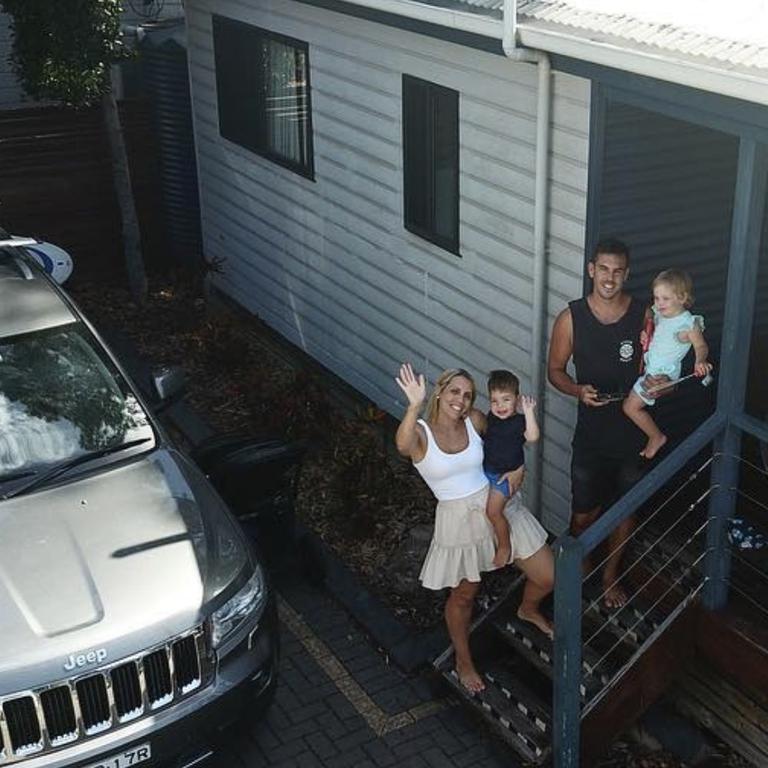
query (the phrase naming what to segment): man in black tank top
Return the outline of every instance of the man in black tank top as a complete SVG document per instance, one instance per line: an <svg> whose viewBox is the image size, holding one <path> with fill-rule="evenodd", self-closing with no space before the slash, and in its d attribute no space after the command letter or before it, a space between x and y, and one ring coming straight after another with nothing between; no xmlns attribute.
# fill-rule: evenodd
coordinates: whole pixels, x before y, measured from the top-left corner
<svg viewBox="0 0 768 768"><path fill-rule="evenodd" d="M571 302L555 321L549 350L548 375L550 383L560 391L579 399L577 422L572 444L571 482L572 486L572 511L571 530L574 535L580 534L614 501L642 477L643 468L639 454L644 444L643 434L622 412L622 400L637 378L642 353L640 339L647 312L646 305L624 292L623 285L629 273L629 252L627 246L617 239L600 242L588 267L593 289L587 297ZM621 545L628 537L634 525L634 519L627 519L609 537L609 551L616 554L607 559L603 577L604 597L607 607L620 607L628 597L619 583ZM566 371L569 359L573 359L576 375L575 379Z"/></svg>

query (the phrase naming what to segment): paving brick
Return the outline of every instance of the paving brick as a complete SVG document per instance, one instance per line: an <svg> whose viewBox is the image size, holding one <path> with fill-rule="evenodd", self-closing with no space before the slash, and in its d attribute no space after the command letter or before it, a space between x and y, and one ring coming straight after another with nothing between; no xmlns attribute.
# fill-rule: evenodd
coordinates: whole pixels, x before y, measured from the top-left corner
<svg viewBox="0 0 768 768"><path fill-rule="evenodd" d="M434 746L435 742L431 735L421 735L411 739L393 747L393 751L399 758L404 759L415 754L421 754L430 748Z"/></svg>
<svg viewBox="0 0 768 768"><path fill-rule="evenodd" d="M412 755L399 764L404 768L428 768L427 764L421 756L417 755Z"/></svg>
<svg viewBox="0 0 768 768"><path fill-rule="evenodd" d="M327 711L317 717L315 721L326 735L332 739L337 739L360 726L352 722L352 728L347 724L351 721L342 722L333 711Z"/></svg>
<svg viewBox="0 0 768 768"><path fill-rule="evenodd" d="M339 753L340 754L325 761L326 768L355 768L366 761L366 755L360 747L355 747Z"/></svg>
<svg viewBox="0 0 768 768"><path fill-rule="evenodd" d="M372 730L367 725L341 738L337 742L338 751L342 754L353 748L357 747L370 742L376 737Z"/></svg>
<svg viewBox="0 0 768 768"><path fill-rule="evenodd" d="M326 702L314 702L307 704L302 704L297 700L296 704L289 712L289 718L292 723L300 723L310 718L316 717L324 712L327 706Z"/></svg>
<svg viewBox="0 0 768 768"><path fill-rule="evenodd" d="M310 748L319 758L324 759L337 755L339 752L335 742L331 741L326 735L321 732L316 733L308 736L304 739Z"/></svg>
<svg viewBox="0 0 768 768"><path fill-rule="evenodd" d="M293 756L288 759L280 761L274 764L274 768L323 768L323 763L312 753L308 751Z"/></svg>
<svg viewBox="0 0 768 768"><path fill-rule="evenodd" d="M297 757L298 755L308 751L307 745L302 738L294 741L284 744L272 749L267 753L268 757L271 761L276 763Z"/></svg>
<svg viewBox="0 0 768 768"><path fill-rule="evenodd" d="M430 734L435 741L449 757L465 749L465 746L449 731L440 723L435 719L430 718L432 724L436 723L437 727L430 728Z"/></svg>
<svg viewBox="0 0 768 768"><path fill-rule="evenodd" d="M316 719L310 719L300 723L291 725L280 729L277 735L282 743L287 743L321 731L322 729Z"/></svg>
<svg viewBox="0 0 768 768"><path fill-rule="evenodd" d="M264 721L254 724L254 726L248 730L252 740L256 742L263 750L268 751L280 745L282 743L269 723Z"/></svg>
<svg viewBox="0 0 768 768"><path fill-rule="evenodd" d="M430 768L444 768L449 762L448 756L446 754L440 747L432 746L423 751L421 755Z"/></svg>
<svg viewBox="0 0 768 768"><path fill-rule="evenodd" d="M363 749L371 758L378 768L386 768L389 766L398 765L399 761L397 757L389 747L380 740L376 740L364 745Z"/></svg>
<svg viewBox="0 0 768 768"><path fill-rule="evenodd" d="M309 685L303 690L297 692L297 696L304 705L319 700L325 700L338 690L336 684L326 678L324 682Z"/></svg>

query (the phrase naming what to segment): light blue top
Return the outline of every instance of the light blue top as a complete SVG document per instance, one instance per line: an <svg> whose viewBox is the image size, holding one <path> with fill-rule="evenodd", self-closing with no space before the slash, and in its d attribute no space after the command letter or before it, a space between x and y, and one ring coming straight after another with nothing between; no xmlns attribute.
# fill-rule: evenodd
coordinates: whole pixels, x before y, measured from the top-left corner
<svg viewBox="0 0 768 768"><path fill-rule="evenodd" d="M700 330L704 330L703 316L693 315L686 309L678 315L668 318L661 316L654 306L653 310L655 327L653 336L648 350L645 354L645 373L649 375L665 375L673 380L679 378L682 361L691 347L691 343L679 341L678 334L683 331L689 331L696 325Z"/></svg>

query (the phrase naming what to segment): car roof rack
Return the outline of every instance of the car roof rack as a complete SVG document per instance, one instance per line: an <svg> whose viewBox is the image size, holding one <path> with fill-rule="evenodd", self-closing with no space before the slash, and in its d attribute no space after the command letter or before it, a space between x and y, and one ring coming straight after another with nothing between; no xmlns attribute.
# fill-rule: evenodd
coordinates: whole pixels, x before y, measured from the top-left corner
<svg viewBox="0 0 768 768"><path fill-rule="evenodd" d="M12 237L8 238L0 239L0 248L5 247L19 247L35 245L39 243L40 241L34 238L22 237Z"/></svg>

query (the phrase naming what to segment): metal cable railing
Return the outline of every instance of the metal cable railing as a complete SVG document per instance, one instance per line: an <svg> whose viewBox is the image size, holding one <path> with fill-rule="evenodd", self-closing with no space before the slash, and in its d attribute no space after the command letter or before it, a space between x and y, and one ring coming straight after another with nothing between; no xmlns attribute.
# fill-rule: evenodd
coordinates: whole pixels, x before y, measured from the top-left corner
<svg viewBox="0 0 768 768"><path fill-rule="evenodd" d="M566 535L556 542L553 744L557 766L577 766L581 718L598 704L691 604L699 600L712 611L724 606L729 593L768 616L768 568L763 568L760 555L744 557L737 547L746 548L754 529L735 515L762 517L768 508L761 490L739 478L739 466L750 467L764 480L768 472L739 455L742 432L768 441L767 427L744 415L726 417L726 411L718 411L706 420L664 460L658 464L578 538ZM583 561L683 470L686 477L648 512L623 541L614 541L610 551L600 554L599 562L582 577ZM588 583L620 556L627 560L624 567L596 590ZM630 594L619 608L609 607L604 599L620 586ZM708 456L694 471L685 470L691 460L706 449ZM734 524L742 524L746 532L738 541L734 536ZM751 589L758 576L760 588ZM707 487L700 488L693 485L697 480ZM587 686L585 675L594 675ZM585 589L589 600L582 603Z"/></svg>
<svg viewBox="0 0 768 768"><path fill-rule="evenodd" d="M659 534L633 562L622 570L621 575L603 590L601 594L594 598L583 612L583 614L592 609L610 593L622 581L658 546L668 539L671 533L676 530L718 486L710 485L703 493L683 511L675 521ZM702 470L710 464L712 460L707 460L704 465L690 476L687 481L668 498L632 532L628 538L606 556L600 565L591 571L584 580L586 581L599 571L602 566L613 556L629 546L660 514L664 508L668 506L670 499L675 498L695 479L699 477Z"/></svg>
<svg viewBox="0 0 768 768"><path fill-rule="evenodd" d="M620 610L623 611L642 599L644 594L654 582L658 582L662 573L679 560L679 556L694 542L699 535L705 531L710 522L708 517L676 550L673 554L662 563L661 567L653 571L634 591L628 598ZM586 647L591 646L599 635L608 630L615 632L615 623L609 619L603 622L582 644ZM662 536L633 562L630 568L637 566L664 537L680 522L681 518L669 529ZM676 585L686 576L690 574L706 553L706 548L703 553L694 559L693 563L685 566L682 575L674 581ZM646 609L638 620L629 630L633 630L651 613L652 609ZM610 649L612 650L629 638L627 629ZM706 498L709 493L709 489L700 498ZM696 508L692 504L691 509Z"/></svg>
<svg viewBox="0 0 768 768"><path fill-rule="evenodd" d="M715 457L713 456L707 459L699 468L692 472L680 486L654 510L654 512L633 530L628 540L638 535L646 527L688 487L693 482L700 476L703 471L709 467ZM613 553L609 553L606 557L585 576L584 581L586 581L602 568L608 561L612 557Z"/></svg>

